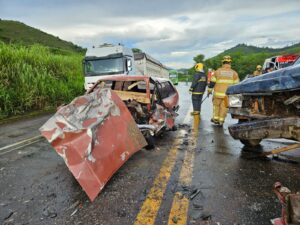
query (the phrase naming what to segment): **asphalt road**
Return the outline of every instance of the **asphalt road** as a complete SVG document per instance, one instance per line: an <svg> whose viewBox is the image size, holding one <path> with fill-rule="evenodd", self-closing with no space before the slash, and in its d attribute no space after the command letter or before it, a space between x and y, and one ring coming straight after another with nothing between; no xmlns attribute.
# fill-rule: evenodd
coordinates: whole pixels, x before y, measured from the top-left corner
<svg viewBox="0 0 300 225"><path fill-rule="evenodd" d="M61 159L47 142L43 139L25 147L0 155L0 224L101 224L105 225L144 224L200 224L203 219L211 218L213 224L271 224L270 219L280 216L281 207L272 190L272 185L279 180L293 191L300 191L300 167L297 161L299 156L299 150L294 151L288 158L283 156L276 158L254 158L255 154L246 149L237 141L232 139L228 132L228 125L236 122L228 117L223 128L213 126L210 122L212 107L211 99L206 100L203 105L200 125L198 132L194 132L192 119L189 115L191 104L187 86L183 83L178 86L180 97L181 106L177 120L178 130L173 132L169 132L157 139L157 148L153 151L141 150L125 163L120 170L116 173L93 203L90 202ZM46 121L49 116L43 116L0 126L0 148L30 137L38 135L37 129ZM288 144L288 142L265 140L257 151L264 151Z"/></svg>

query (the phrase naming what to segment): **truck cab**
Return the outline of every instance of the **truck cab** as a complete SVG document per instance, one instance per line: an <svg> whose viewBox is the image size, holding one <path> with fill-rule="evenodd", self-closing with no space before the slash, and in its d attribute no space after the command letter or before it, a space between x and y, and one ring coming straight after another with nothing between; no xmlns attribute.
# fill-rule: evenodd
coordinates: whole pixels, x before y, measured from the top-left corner
<svg viewBox="0 0 300 225"><path fill-rule="evenodd" d="M263 69L264 73L266 73L268 69L272 68L274 70L282 69L283 68L293 65L293 64L297 59L299 56L299 54L288 54L284 55L276 56L266 59L263 65Z"/></svg>
<svg viewBox="0 0 300 225"><path fill-rule="evenodd" d="M108 75L136 75L136 70L134 62L134 58L132 50L121 45L104 44L97 47L93 46L93 47L87 50L85 57L83 60L83 71L85 78L85 83L84 85L86 90L90 89L97 81L101 76Z"/></svg>

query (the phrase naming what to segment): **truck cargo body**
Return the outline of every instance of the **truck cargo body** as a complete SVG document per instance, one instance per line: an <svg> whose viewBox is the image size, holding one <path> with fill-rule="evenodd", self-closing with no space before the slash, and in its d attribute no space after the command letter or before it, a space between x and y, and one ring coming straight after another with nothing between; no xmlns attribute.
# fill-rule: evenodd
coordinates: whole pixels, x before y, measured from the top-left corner
<svg viewBox="0 0 300 225"><path fill-rule="evenodd" d="M134 56L135 64L138 76L139 75L145 75L153 77L165 78L168 79L169 77L169 72L167 68L161 63L160 62L149 55L145 53L135 53Z"/></svg>

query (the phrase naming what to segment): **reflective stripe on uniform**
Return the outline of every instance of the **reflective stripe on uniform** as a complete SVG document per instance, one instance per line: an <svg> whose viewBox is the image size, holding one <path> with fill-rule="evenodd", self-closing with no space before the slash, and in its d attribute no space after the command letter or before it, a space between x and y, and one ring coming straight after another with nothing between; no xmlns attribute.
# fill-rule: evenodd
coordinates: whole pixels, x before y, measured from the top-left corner
<svg viewBox="0 0 300 225"><path fill-rule="evenodd" d="M215 76L212 76L211 78L211 82L216 82L217 80Z"/></svg>
<svg viewBox="0 0 300 225"><path fill-rule="evenodd" d="M203 94L203 92L192 92L192 94L199 95Z"/></svg>
<svg viewBox="0 0 300 225"><path fill-rule="evenodd" d="M219 78L216 82L216 84L233 84L236 82L234 80L220 79Z"/></svg>
<svg viewBox="0 0 300 225"><path fill-rule="evenodd" d="M219 97L224 97L227 95L225 93L221 92L214 92L214 96Z"/></svg>
<svg viewBox="0 0 300 225"><path fill-rule="evenodd" d="M202 77L202 78L197 81L199 82L206 82L206 79Z"/></svg>
<svg viewBox="0 0 300 225"><path fill-rule="evenodd" d="M218 120L221 122L224 122L225 120L225 118L221 118L221 116Z"/></svg>
<svg viewBox="0 0 300 225"><path fill-rule="evenodd" d="M236 79L233 81L234 83L235 84L239 83L239 79Z"/></svg>

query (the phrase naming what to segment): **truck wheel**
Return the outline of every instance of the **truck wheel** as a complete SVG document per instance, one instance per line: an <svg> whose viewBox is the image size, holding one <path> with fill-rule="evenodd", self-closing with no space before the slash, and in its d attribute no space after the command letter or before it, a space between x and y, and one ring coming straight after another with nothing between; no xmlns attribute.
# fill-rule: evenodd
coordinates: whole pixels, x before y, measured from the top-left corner
<svg viewBox="0 0 300 225"><path fill-rule="evenodd" d="M244 139L240 139L241 143L245 145L246 146L251 147L255 147L259 145L261 141L261 139L250 139L248 140Z"/></svg>
<svg viewBox="0 0 300 225"><path fill-rule="evenodd" d="M151 150L155 148L155 140L154 136L153 136L149 133L148 132L145 136L145 138L147 142L147 146L145 146L146 151L147 150Z"/></svg>

